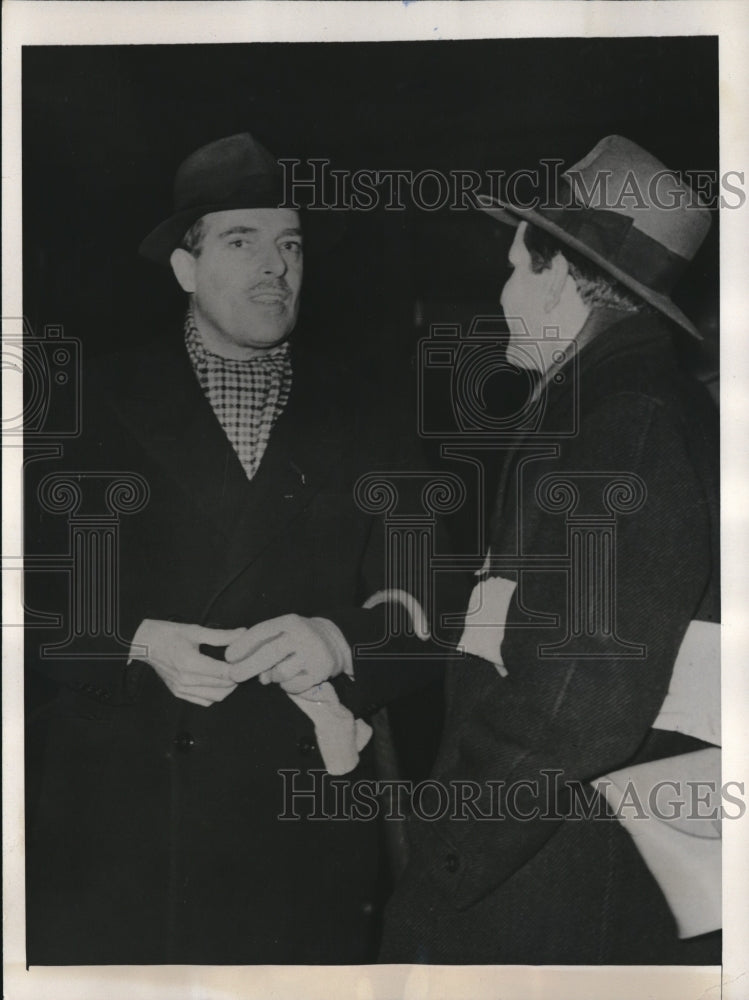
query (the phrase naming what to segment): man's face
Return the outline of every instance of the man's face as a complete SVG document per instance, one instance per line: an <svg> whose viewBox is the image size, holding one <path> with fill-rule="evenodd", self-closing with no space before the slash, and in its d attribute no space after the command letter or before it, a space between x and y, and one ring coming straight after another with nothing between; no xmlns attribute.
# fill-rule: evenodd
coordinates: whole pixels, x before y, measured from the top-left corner
<svg viewBox="0 0 749 1000"><path fill-rule="evenodd" d="M288 209L260 208L228 210L204 216L204 236L197 258L180 249L173 254L172 263L182 288L192 293L196 323L208 348L229 357L242 357L273 347L286 339L293 329L297 319L303 267L302 238L298 213Z"/></svg>
<svg viewBox="0 0 749 1000"><path fill-rule="evenodd" d="M539 367L539 362L536 357L539 343L544 341L544 328L550 326L550 316L544 305L548 292L549 270L536 273L531 269L531 257L522 237L528 225L523 221L517 229L508 257L512 272L505 284L501 294L500 302L507 321L510 334L507 350L507 358L522 368Z"/></svg>

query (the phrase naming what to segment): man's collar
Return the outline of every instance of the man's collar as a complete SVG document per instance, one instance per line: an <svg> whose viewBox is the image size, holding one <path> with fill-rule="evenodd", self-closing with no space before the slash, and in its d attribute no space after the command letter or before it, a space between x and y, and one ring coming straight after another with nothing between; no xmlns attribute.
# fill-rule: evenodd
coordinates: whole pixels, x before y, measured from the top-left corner
<svg viewBox="0 0 749 1000"><path fill-rule="evenodd" d="M560 360L549 367L540 377L534 392L534 399L549 386L558 372L569 364L574 357L583 357L587 363L593 354L603 354L618 350L632 338L632 342L643 338L636 337L632 328L635 324L644 338L665 337L665 332L662 323L648 313L636 312L625 312L621 310L600 307L592 309L579 332L564 348ZM609 334L619 326L622 336Z"/></svg>

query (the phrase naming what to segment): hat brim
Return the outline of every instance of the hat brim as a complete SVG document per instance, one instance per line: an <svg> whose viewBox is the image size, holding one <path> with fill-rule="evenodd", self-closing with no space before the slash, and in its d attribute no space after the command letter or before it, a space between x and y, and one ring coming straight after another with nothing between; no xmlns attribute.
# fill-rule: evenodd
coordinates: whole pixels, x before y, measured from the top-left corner
<svg viewBox="0 0 749 1000"><path fill-rule="evenodd" d="M669 297L655 292L613 264L600 254L534 209L519 208L510 204L493 201L491 205L485 204L479 205L480 210L496 220L504 224L517 227L523 220L544 230L591 261L647 303L655 308L678 325L696 339L702 341L703 337L692 322Z"/></svg>
<svg viewBox="0 0 749 1000"><path fill-rule="evenodd" d="M173 251L178 248L186 232L199 218L212 213L236 209L264 207L276 208L280 206L270 204L266 206L248 205L245 199L235 203L229 202L202 205L180 211L174 214L154 228L141 243L138 249L140 255L156 263L168 265ZM342 213L329 210L313 210L303 208L299 210L305 242L318 252L324 252L330 249L341 240L346 228L346 223Z"/></svg>

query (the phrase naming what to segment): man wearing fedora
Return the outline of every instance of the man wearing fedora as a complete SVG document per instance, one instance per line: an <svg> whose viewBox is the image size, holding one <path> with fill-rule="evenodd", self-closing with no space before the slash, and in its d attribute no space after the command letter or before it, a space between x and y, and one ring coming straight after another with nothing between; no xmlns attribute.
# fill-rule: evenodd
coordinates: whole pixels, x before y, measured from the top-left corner
<svg viewBox="0 0 749 1000"><path fill-rule="evenodd" d="M709 395L678 366L673 341L700 334L671 298L671 289L694 257L710 226L710 216L686 186L645 150L623 137L608 136L563 176L559 188L533 209L483 200L481 210L515 228L501 301L509 329L508 361L540 372L535 415L497 441L504 463L489 533L491 544L468 608L462 642L467 659L447 665L445 730L432 777L448 787L463 783L463 809L428 823L412 817L410 863L385 911L383 962L553 964L717 964L720 960L720 843L714 801L695 810L687 780L703 780L702 797L719 785L719 534L717 418Z"/></svg>
<svg viewBox="0 0 749 1000"><path fill-rule="evenodd" d="M138 499L118 519L116 628L84 635L66 659L38 657L38 633L28 654L59 687L59 695L29 725L30 758L42 761L27 824L27 939L30 964L193 963L356 963L373 959L379 833L375 823L335 819L336 790L320 784L320 774L375 777L369 716L384 702L433 675L431 664L356 658L355 644L375 644L386 635L386 604L367 599L386 582L383 525L352 498L355 482L370 470L414 469L414 456L385 414L370 420L366 394L308 338L294 336L302 287L303 239L314 252L334 236L331 218L284 207L280 167L248 133L215 141L187 157L176 175L174 213L142 242L142 255L171 269L190 302L178 335L95 363L84 378L83 436L64 452L74 492L124 474ZM29 519L30 551L52 517ZM61 607L49 595L35 598L36 607Z"/></svg>

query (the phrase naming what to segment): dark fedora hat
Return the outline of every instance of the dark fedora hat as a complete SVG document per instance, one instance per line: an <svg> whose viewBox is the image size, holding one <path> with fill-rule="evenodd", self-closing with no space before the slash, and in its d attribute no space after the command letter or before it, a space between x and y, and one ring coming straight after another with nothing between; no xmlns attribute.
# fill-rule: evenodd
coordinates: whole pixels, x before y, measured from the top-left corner
<svg viewBox="0 0 749 1000"><path fill-rule="evenodd" d="M271 153L248 133L241 133L214 141L194 151L180 165L175 176L172 214L148 234L139 247L139 254L153 261L168 264L171 254L180 244L186 232L199 218L210 213L243 208L276 208L284 206L284 180L282 168ZM307 210L302 206L303 230L317 245L330 246L342 235L344 224L340 214L329 211Z"/></svg>
<svg viewBox="0 0 749 1000"><path fill-rule="evenodd" d="M613 134L601 140L588 155L561 174L559 189L545 203L531 209L479 195L480 208L495 219L516 226L522 221L538 226L597 265L631 291L698 339L702 339L696 327L671 299L672 289L696 254L711 226L711 216L692 189L652 155L629 139Z"/></svg>

